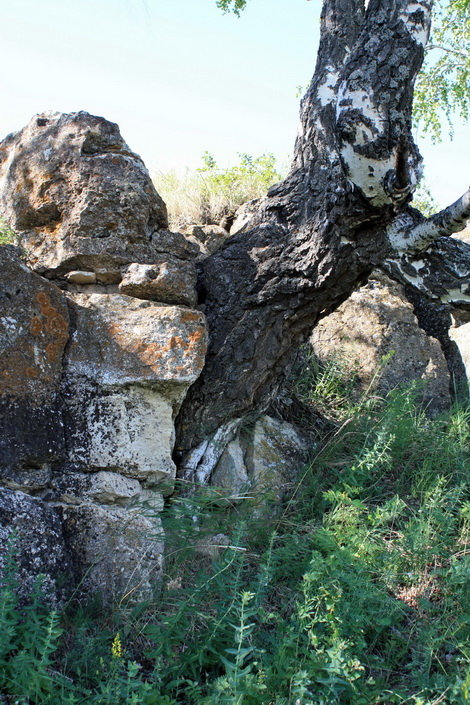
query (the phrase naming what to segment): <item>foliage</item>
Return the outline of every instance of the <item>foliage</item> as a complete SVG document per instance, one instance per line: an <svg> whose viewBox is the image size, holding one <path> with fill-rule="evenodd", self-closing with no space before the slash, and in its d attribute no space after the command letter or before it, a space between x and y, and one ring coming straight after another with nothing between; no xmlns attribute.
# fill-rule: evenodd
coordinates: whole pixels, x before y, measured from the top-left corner
<svg viewBox="0 0 470 705"><path fill-rule="evenodd" d="M239 154L239 163L227 168L220 168L212 155L207 152L202 156L202 166L194 172L188 171L182 178L173 172L156 174L155 181L156 188L166 202L168 207L171 226L176 229L192 224L219 223L224 216L231 215L239 206L248 201L264 196L270 186L282 178L277 169L274 154L263 154L257 157L247 154Z"/></svg>
<svg viewBox="0 0 470 705"><path fill-rule="evenodd" d="M437 203L429 189L423 180L419 183L418 187L413 195L413 199L412 206L419 210L425 217L429 217L437 212L439 208Z"/></svg>
<svg viewBox="0 0 470 705"><path fill-rule="evenodd" d="M216 4L218 8L227 13L232 12L239 17L241 10L245 9L247 0L216 0Z"/></svg>
<svg viewBox="0 0 470 705"><path fill-rule="evenodd" d="M434 141L442 140L443 118L447 122L452 135L452 122L455 116L468 121L470 104L470 0L442 0L435 4L432 33L426 51L426 60L415 87L414 116L425 132L429 132Z"/></svg>
<svg viewBox="0 0 470 705"><path fill-rule="evenodd" d="M296 490L279 512L253 516L253 510L240 505L228 513L213 507L204 495L173 498L166 511L166 530L169 541L164 586L154 601L112 614L97 614L88 607L70 608L59 618L35 601L20 614L13 580L2 580L0 627L0 690L18 703L58 703L186 705L390 705L394 703L462 705L470 700L470 624L468 610L470 594L470 495L469 491L470 435L468 410L458 408L442 418L428 419L416 409L413 390L396 389L385 401L370 398L348 399L344 379L334 380L335 373L325 369L297 383L305 403L315 403L325 391L342 400L337 427L309 465L302 469Z"/></svg>
<svg viewBox="0 0 470 705"><path fill-rule="evenodd" d="M8 244L15 244L16 240L16 235L14 231L0 218L0 246Z"/></svg>

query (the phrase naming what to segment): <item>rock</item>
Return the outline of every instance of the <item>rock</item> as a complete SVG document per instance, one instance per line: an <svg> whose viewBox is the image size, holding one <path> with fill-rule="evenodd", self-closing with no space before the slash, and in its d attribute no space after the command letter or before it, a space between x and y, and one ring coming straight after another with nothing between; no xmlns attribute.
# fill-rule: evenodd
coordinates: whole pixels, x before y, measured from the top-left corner
<svg viewBox="0 0 470 705"><path fill-rule="evenodd" d="M109 507L94 505L83 505L64 507L64 530L74 563L82 577L81 588L82 592L101 595L106 601L123 602L134 602L150 598L158 588L161 577L163 556L163 531L160 520L156 517L147 517L135 510L116 507Z"/></svg>
<svg viewBox="0 0 470 705"><path fill-rule="evenodd" d="M97 280L96 273L87 271L71 271L65 275L66 280L71 283L78 284L95 284Z"/></svg>
<svg viewBox="0 0 470 705"><path fill-rule="evenodd" d="M0 468L27 464L32 467L63 457L65 447L61 412L60 387L64 349L69 337L69 317L65 297L57 287L29 271L19 258L16 248L2 246L0 252Z"/></svg>
<svg viewBox="0 0 470 705"><path fill-rule="evenodd" d="M109 268L110 269L97 267L96 266L95 271L96 283L104 285L112 285L119 284L122 278L121 270L117 269Z"/></svg>
<svg viewBox="0 0 470 705"><path fill-rule="evenodd" d="M174 419L176 411L175 403L156 391L135 385L112 393L90 390L86 385L76 385L68 401L70 440L69 459L75 469L85 472L95 472L99 470L109 470L144 482L149 486L165 484L165 493L169 490L175 475L175 466L171 457L174 443ZM182 401L181 391L177 401Z"/></svg>
<svg viewBox="0 0 470 705"><path fill-rule="evenodd" d="M152 263L158 251L186 257L196 250L179 234L165 232L168 225L166 206L158 194L140 157L131 151L122 138L117 125L85 112L67 114L49 113L35 116L23 130L9 136L0 143L0 214L16 232L27 255L27 262L35 270L50 277L62 276L71 271L117 272L121 266L133 262Z"/></svg>
<svg viewBox="0 0 470 705"><path fill-rule="evenodd" d="M196 555L206 557L212 560L218 560L223 550L230 546L230 538L225 534L219 533L214 535L203 538L197 541L195 547L195 551Z"/></svg>
<svg viewBox="0 0 470 705"><path fill-rule="evenodd" d="M149 265L133 263L124 269L123 279L120 284L119 289L122 294L139 298L171 304L181 304L191 306L197 304L196 281L196 270L194 262L181 260L175 257L160 255L154 264Z"/></svg>
<svg viewBox="0 0 470 705"><path fill-rule="evenodd" d="M13 568L13 576L19 587L22 597L30 594L35 584L40 584L43 597L54 607L70 594L73 585L71 556L66 544L63 530L61 509L50 506L39 499L35 499L21 492L0 488L0 571L8 570L7 566L10 561Z"/></svg>
<svg viewBox="0 0 470 705"><path fill-rule="evenodd" d="M292 487L307 456L308 446L297 430L289 423L264 415L259 418L251 432L246 439L245 461L249 478L256 494L267 494L278 500L282 498L286 490Z"/></svg>
<svg viewBox="0 0 470 705"><path fill-rule="evenodd" d="M216 493L213 501L220 506L229 506L240 501L240 498L244 498L250 491L250 482L244 460L244 450L241 445L240 439L238 436L235 440L230 442L225 449L214 470L211 477L211 484L214 488Z"/></svg>
<svg viewBox="0 0 470 705"><path fill-rule="evenodd" d="M50 487L52 472L48 464L42 467L34 468L21 468L8 466L1 468L0 475L0 483L5 487L12 490L19 491L32 495L40 495Z"/></svg>
<svg viewBox="0 0 470 705"><path fill-rule="evenodd" d="M212 254L221 247L221 246L230 236L229 232L219 225L210 224L208 225L192 225L185 228L183 232L189 241L197 245L200 252L198 259L202 259Z"/></svg>
<svg viewBox="0 0 470 705"><path fill-rule="evenodd" d="M228 444L212 473L211 480L213 502L221 506L234 504L243 499L251 498L260 507L269 499L279 502L283 497L287 489L291 487L307 457L309 444L292 425L264 414L252 425L242 430L233 441Z"/></svg>
<svg viewBox="0 0 470 705"><path fill-rule="evenodd" d="M174 441L174 419L189 386L198 376L204 363L207 340L204 316L197 311L177 306L163 306L119 294L70 294L70 304L73 312L74 328L65 363L64 385L67 413L69 460L76 472L110 471L141 481L146 487L158 486L165 494L172 490L176 470L172 457Z"/></svg>
<svg viewBox="0 0 470 705"><path fill-rule="evenodd" d="M75 323L75 329L68 350L66 366L68 377L85 377L106 388L134 384L157 387L169 382L174 383L182 393L199 375L204 363L207 341L204 317L200 312L180 307L158 305L126 296L103 294L77 294L69 297Z"/></svg>
<svg viewBox="0 0 470 705"><path fill-rule="evenodd" d="M174 441L174 419L189 386L198 376L204 363L206 347L206 330L203 315L197 311L181 307L159 305L122 295L92 294L69 294L75 328L68 348L65 366L65 392L69 445L69 460L75 469L83 472L112 471L140 481L149 487L160 485L165 493L171 490L176 471L172 456Z"/></svg>
<svg viewBox="0 0 470 705"><path fill-rule="evenodd" d="M71 504L82 504L87 501L91 501L101 504L113 504L123 506L137 500L142 493L142 485L136 480L124 477L118 473L106 471L100 471L93 473L73 473L61 474L51 479L49 483L52 490L51 498L56 502Z"/></svg>
<svg viewBox="0 0 470 705"><path fill-rule="evenodd" d="M384 394L399 385L419 381L424 383L420 398L425 408L434 413L448 407L450 403L449 385L450 377L445 358L437 339L427 335L419 326L411 304L407 299L402 286L380 273L374 273L367 285L358 290L332 314L319 322L312 335L311 343L316 356L323 362L333 358L338 360L343 370L349 370L350 376L357 375L358 391L364 391L370 387L380 394ZM378 373L383 356L390 356L379 375Z"/></svg>
<svg viewBox="0 0 470 705"><path fill-rule="evenodd" d="M39 572L54 574L47 555L35 550L35 535L42 532L46 551L50 536L64 556L64 566L74 571L69 587L100 592L104 599L139 598L151 595L161 575L163 536L158 515L163 507L162 493L171 491L176 470L172 459L175 417L188 388L202 371L208 341L204 315L188 307L196 304L194 259L200 249L181 234L167 231L166 210L141 161L125 144L116 125L84 113L38 116L23 130L0 143L0 211L17 233L23 249L0 246L0 491L6 493L5 527L17 506L21 525L20 562L26 572L32 564L28 586ZM58 278L63 291L28 269L18 256L22 251L31 268L51 279ZM32 514L31 547L25 531L27 510ZM9 531L2 525L0 501L0 548ZM51 576L50 593L60 589ZM34 566L30 559L30 549L35 551Z"/></svg>
<svg viewBox="0 0 470 705"><path fill-rule="evenodd" d="M249 224L254 214L258 211L260 201L258 198L245 203L236 211L234 220L230 228L230 235L233 235L244 230Z"/></svg>

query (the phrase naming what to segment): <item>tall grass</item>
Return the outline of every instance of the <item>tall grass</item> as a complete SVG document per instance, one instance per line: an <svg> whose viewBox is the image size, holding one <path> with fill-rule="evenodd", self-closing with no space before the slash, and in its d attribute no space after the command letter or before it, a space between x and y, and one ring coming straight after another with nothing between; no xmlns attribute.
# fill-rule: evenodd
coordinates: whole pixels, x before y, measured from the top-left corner
<svg viewBox="0 0 470 705"><path fill-rule="evenodd" d="M16 703L59 703L190 705L392 705L461 705L470 702L470 497L469 486L470 448L469 411L460 407L438 419L429 419L417 410L413 389L397 389L385 399L345 400L347 389L330 374L316 381L344 401L332 433L300 475L298 485L277 516L252 518L242 504L228 513L212 507L204 498L174 498L166 510L165 523L169 538L165 581L152 602L98 615L85 606L70 608L59 619L35 605L21 620L16 617L13 586L4 580L0 632L2 642L0 683L3 692ZM37 675L28 679L20 676L21 663L37 663ZM201 517L196 527L193 520L195 507ZM208 537L216 537L207 551ZM312 400L321 391L311 389Z"/></svg>
<svg viewBox="0 0 470 705"><path fill-rule="evenodd" d="M202 158L202 166L195 170L187 170L182 176L173 171L154 174L154 182L157 190L167 204L171 229L180 230L192 224L219 224L224 217L233 214L237 208L248 201L264 196L271 185L280 180L281 176L276 166L273 154L264 154L256 157L246 154L240 154L238 163L228 168L220 168L213 157L207 151Z"/></svg>

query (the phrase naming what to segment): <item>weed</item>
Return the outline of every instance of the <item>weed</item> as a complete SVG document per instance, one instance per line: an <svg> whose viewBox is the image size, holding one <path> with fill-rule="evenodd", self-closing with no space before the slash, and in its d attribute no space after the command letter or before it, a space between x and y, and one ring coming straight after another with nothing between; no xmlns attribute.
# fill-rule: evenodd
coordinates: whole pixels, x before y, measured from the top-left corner
<svg viewBox="0 0 470 705"><path fill-rule="evenodd" d="M84 608L58 615L33 602L19 619L15 586L3 580L0 610L0 681L2 691L19 703L79 703L125 705L213 705L220 703L239 705L464 705L470 699L470 574L469 409L457 408L440 418L429 419L416 408L414 389L397 389L384 400L369 397L353 400L346 379L315 374L314 390L303 381L303 392L312 401L325 394L339 404L336 430L302 473L292 497L275 517L254 520L242 504L224 513L196 496L170 501L164 519L169 540L165 579L159 596L154 601L102 617ZM222 534L212 552L200 551L212 536Z"/></svg>

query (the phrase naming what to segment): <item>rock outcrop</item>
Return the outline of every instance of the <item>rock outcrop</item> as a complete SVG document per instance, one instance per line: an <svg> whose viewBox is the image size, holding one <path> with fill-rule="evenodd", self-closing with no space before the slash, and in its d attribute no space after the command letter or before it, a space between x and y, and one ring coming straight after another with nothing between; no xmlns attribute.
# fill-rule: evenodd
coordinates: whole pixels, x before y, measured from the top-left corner
<svg viewBox="0 0 470 705"><path fill-rule="evenodd" d="M422 405L432 413L448 408L450 404L450 375L445 356L437 339L429 335L421 328L403 287L382 273L375 272L367 284L359 289L332 314L319 322L312 335L311 343L316 356L323 362L333 357L357 379L358 392L370 388L381 395L400 385L420 380L423 384L421 395Z"/></svg>
<svg viewBox="0 0 470 705"><path fill-rule="evenodd" d="M242 500L251 502L258 513L272 511L272 506L279 503L292 488L311 450L309 443L291 424L264 414L254 423L242 429L227 446L212 473L210 482L215 503L223 506L236 504Z"/></svg>
<svg viewBox="0 0 470 705"><path fill-rule="evenodd" d="M206 346L204 315L194 308L196 293L195 257L200 250L179 234L167 231L166 207L156 192L142 161L125 144L116 125L84 113L36 116L25 129L0 143L0 214L16 232L21 249L0 247L0 287L0 406L2 430L0 441L0 526L6 527L14 507L28 507L40 534L50 522L57 548L52 563L48 539L37 543L31 576L45 573L50 594L62 579L87 591L99 592L108 599L142 598L156 588L162 565L163 537L159 513L163 506L163 495L172 491L175 475L173 459L174 420L187 390L203 368ZM19 519L13 524L23 563L27 563L28 525Z"/></svg>
<svg viewBox="0 0 470 705"><path fill-rule="evenodd" d="M128 148L115 124L82 112L68 115L46 114L36 116L24 129L0 142L0 217L15 231L19 247L0 246L0 570L10 561L26 593L38 578L48 599L55 604L72 593L100 593L105 600L143 599L157 587L162 569L164 539L160 515L165 497L173 491L176 469L173 461L174 421L187 392L204 367L207 339L204 315L197 307L196 264L217 250L231 235L219 225L193 226L185 234L169 232L165 205L159 196L140 157ZM379 274L316 328L312 341L319 358L340 357L358 376L362 389L370 385L383 356L393 352L377 382L376 389L382 393L402 382L424 380L423 403L435 412L449 405L450 374L457 375L456 350L465 358L468 317L456 314L450 330L450 310L446 307L437 325L417 299L411 303L403 287ZM266 414L239 428L211 471L209 499L227 508L245 498L258 516L274 510L294 482L312 447L292 425ZM252 201L238 211L229 233L242 232L255 206ZM226 543L222 533L200 549L211 555Z"/></svg>

